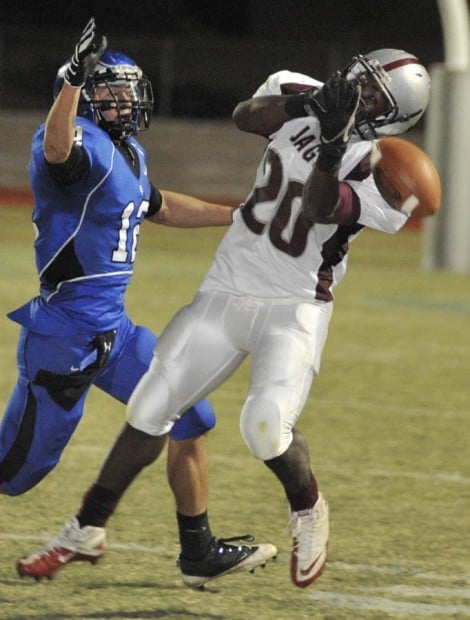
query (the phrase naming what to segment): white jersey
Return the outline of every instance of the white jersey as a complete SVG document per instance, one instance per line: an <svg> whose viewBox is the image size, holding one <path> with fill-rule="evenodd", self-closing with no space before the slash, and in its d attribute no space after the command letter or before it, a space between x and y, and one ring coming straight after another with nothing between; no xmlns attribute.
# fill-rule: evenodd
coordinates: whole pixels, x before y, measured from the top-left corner
<svg viewBox="0 0 470 620"><path fill-rule="evenodd" d="M202 291L218 290L261 298L327 302L333 300L333 289L346 273L349 242L365 227L394 234L406 223L407 217L389 206L380 195L370 171L369 157L372 143L353 136L344 155L338 177L347 183L354 191L354 215L347 224L312 224L306 221L301 212L301 202L303 187L312 170L320 144L320 126L316 117L310 116L291 120L270 136L268 145L257 171L254 188L241 208L235 212L233 223L216 251L214 261L201 286ZM305 75L286 71L281 71L272 75L259 87L254 96L276 95L321 87L322 83Z"/></svg>

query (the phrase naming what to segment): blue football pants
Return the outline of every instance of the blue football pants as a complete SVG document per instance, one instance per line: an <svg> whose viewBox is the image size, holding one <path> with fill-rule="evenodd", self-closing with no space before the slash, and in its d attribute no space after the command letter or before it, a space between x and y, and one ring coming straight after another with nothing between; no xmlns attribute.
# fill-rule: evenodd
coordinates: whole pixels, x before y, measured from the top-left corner
<svg viewBox="0 0 470 620"><path fill-rule="evenodd" d="M106 334L95 334L60 337L38 334L22 328L17 349L18 379L10 398L0 425L0 490L9 496L22 494L38 484L58 463L62 453L82 417L86 397L91 386L95 385L122 403L127 403L133 390L151 362L157 338L148 328L134 325L126 316L118 329ZM215 414L208 400L203 399L187 411L175 424L170 434L171 439L181 440L199 436L215 426Z"/></svg>

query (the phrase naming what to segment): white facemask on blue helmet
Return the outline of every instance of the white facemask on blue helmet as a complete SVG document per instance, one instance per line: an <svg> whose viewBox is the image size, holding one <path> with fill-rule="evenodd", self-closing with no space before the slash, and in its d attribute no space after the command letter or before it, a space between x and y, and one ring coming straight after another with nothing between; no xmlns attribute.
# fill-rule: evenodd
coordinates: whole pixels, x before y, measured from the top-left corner
<svg viewBox="0 0 470 620"><path fill-rule="evenodd" d="M133 60L121 52L114 50L106 50L101 57L82 89L77 114L89 119L108 133L112 139L118 141L137 134L147 129L151 120L154 103L152 87L150 82ZM59 70L54 83L54 98L58 94L64 83L64 74L69 62L67 62ZM118 109L118 115L115 120L109 121L103 116L103 112L112 108ZM126 97L125 101L120 102L115 93L121 89L125 89ZM95 97L98 88L103 94L103 89L107 89L109 96L101 94L99 98ZM126 113L121 115L120 109L125 105Z"/></svg>

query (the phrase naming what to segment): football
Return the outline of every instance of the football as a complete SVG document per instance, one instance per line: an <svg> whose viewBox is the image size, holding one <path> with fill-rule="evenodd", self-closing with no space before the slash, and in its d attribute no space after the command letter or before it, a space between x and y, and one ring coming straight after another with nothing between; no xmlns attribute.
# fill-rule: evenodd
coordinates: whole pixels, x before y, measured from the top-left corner
<svg viewBox="0 0 470 620"><path fill-rule="evenodd" d="M410 217L421 218L431 216L439 210L441 205L441 184L439 174L432 160L423 150L413 143L398 137L385 137L374 140L371 155L371 167L376 185L384 199L394 208Z"/></svg>

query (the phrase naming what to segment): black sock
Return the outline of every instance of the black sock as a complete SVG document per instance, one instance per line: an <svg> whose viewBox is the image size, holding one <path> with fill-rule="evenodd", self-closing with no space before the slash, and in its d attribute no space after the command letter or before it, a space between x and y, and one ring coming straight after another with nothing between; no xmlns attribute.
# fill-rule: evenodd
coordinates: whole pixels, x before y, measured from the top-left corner
<svg viewBox="0 0 470 620"><path fill-rule="evenodd" d="M181 548L181 555L189 560L197 560L201 559L206 555L213 537L211 531L208 518L207 511L200 515L194 516L186 516L176 512L179 532L179 537Z"/></svg>
<svg viewBox="0 0 470 620"><path fill-rule="evenodd" d="M81 527L88 525L99 527L105 527L106 522L113 513L117 505L120 498L113 492L94 483L84 497L81 508L77 515L77 518Z"/></svg>
<svg viewBox="0 0 470 620"><path fill-rule="evenodd" d="M286 493L292 511L299 511L312 508L318 499L318 490L316 481L312 474L309 486L295 493Z"/></svg>

